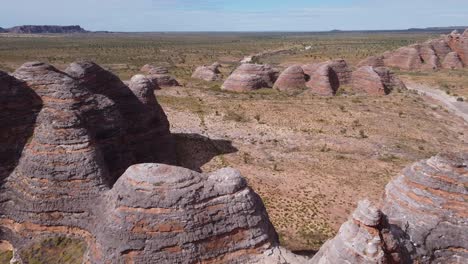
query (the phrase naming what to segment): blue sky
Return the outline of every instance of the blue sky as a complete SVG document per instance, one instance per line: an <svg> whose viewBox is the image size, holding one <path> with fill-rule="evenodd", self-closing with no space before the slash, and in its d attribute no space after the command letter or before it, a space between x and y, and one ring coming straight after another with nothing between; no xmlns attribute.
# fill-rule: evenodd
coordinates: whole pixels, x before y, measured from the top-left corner
<svg viewBox="0 0 468 264"><path fill-rule="evenodd" d="M132 31L314 31L338 29L346 30L375 29L404 29L412 27L451 26L465 26L468 22L468 0L307 0L17 0L13 1L2 1L0 13L0 27L8 27L25 24L78 24L89 30Z"/></svg>

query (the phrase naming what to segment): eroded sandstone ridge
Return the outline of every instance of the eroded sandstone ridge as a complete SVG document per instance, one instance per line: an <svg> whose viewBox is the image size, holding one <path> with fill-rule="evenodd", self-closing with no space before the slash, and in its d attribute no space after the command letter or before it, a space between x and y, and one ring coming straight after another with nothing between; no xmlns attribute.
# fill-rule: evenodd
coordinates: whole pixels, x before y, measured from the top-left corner
<svg viewBox="0 0 468 264"><path fill-rule="evenodd" d="M281 91L290 91L303 90L306 86L307 77L306 76L301 66L299 65L294 65L289 67L281 73L275 83L273 88L274 88Z"/></svg>
<svg viewBox="0 0 468 264"><path fill-rule="evenodd" d="M468 65L468 29L462 34L455 31L448 35L443 35L437 39L429 40L423 43L415 44L405 47L400 48L394 51L388 51L380 56L370 57L360 62L358 66L367 66L380 67L385 66L398 68L406 70L435 70L443 68L444 69L455 69L462 68Z"/></svg>
<svg viewBox="0 0 468 264"><path fill-rule="evenodd" d="M247 185L238 172L232 169L225 169L209 174L203 174L170 165L175 159L175 150L167 119L154 95L154 85L146 76L136 74L127 86L114 75L91 62L72 63L64 73L47 64L34 62L24 64L11 76L0 71L0 103L1 138L0 241L8 241L15 250L16 258L21 259L21 251L51 236L69 236L85 240L89 248L85 259L90 263L146 263L233 262L242 263L262 256L265 250L276 245L277 237L260 199Z"/></svg>

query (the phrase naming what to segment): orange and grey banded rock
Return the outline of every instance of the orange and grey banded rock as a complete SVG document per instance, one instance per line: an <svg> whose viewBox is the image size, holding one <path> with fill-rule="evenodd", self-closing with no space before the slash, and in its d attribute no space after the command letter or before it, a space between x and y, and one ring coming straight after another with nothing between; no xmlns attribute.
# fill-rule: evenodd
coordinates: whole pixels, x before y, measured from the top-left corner
<svg viewBox="0 0 468 264"><path fill-rule="evenodd" d="M467 185L468 181L468 153L456 153L454 154L440 154L430 159L418 162L408 167L395 179L387 185L382 210L387 216L392 228L392 232L401 241L407 253L415 263L468 263L468 257L468 205L467 201L468 195Z"/></svg>
<svg viewBox="0 0 468 264"><path fill-rule="evenodd" d="M252 257L257 257L277 243L275 231L269 220L260 198L250 189L238 171L227 168L208 174L202 174L183 168L159 164L141 164L131 166L116 183L107 196L105 219L102 224L104 228L98 237L98 244L103 245L103 262L117 263L119 259L126 259L132 263L190 263L195 261L203 263L247 263Z"/></svg>
<svg viewBox="0 0 468 264"><path fill-rule="evenodd" d="M458 32L453 32L449 35L446 38L449 45L453 51L457 52L465 66L468 65L468 29L466 29L463 34L459 34Z"/></svg>
<svg viewBox="0 0 468 264"><path fill-rule="evenodd" d="M169 263L200 261L207 263L245 263L262 259L264 252L277 246L277 235L269 220L260 198L246 185L246 181L234 169L225 169L209 174L202 174L185 169L152 162L169 161L174 158L173 140L169 132L167 119L154 96L152 82L142 75L135 75L127 86L115 76L92 62L74 62L64 73L45 63L25 63L11 76L0 71L1 114L0 141L2 149L0 164L3 179L0 183L0 241L9 241L20 259L22 250L47 238L58 236L68 236L81 239L87 244L86 262L93 263ZM125 174L117 174L125 167Z"/></svg>
<svg viewBox="0 0 468 264"><path fill-rule="evenodd" d="M390 227L385 221L384 217L380 211L368 201L365 200L358 203L358 207L354 212L349 220L342 225L336 237L326 242L312 259L309 264L325 264L346 263L366 264L399 263L401 261L398 244L390 232Z"/></svg>
<svg viewBox="0 0 468 264"><path fill-rule="evenodd" d="M464 65L459 55L455 52L449 52L445 57L445 58L442 63L442 67L445 69L459 69L464 68Z"/></svg>
<svg viewBox="0 0 468 264"><path fill-rule="evenodd" d="M353 91L360 93L363 93L371 95L385 95L389 94L392 90L397 89L404 89L406 88L402 81L397 78L389 69L384 67L379 67L365 66L360 68L353 72L352 79L352 83Z"/></svg>
<svg viewBox="0 0 468 264"><path fill-rule="evenodd" d="M383 54L382 56L372 56L365 59L358 63L357 67L369 66L376 67L385 67L384 58Z"/></svg>
<svg viewBox="0 0 468 264"><path fill-rule="evenodd" d="M287 69L282 72L276 81L273 88L282 91L291 91L302 90L307 87L306 86L306 76L301 66L297 65L294 65L287 68Z"/></svg>
<svg viewBox="0 0 468 264"><path fill-rule="evenodd" d="M263 88L272 88L274 84L278 77L279 73L277 70L268 65L252 64L247 63L245 64L241 64L225 81L222 86L222 89L225 90L239 92L246 92L255 90Z"/></svg>
<svg viewBox="0 0 468 264"><path fill-rule="evenodd" d="M147 64L142 67L140 71L146 74L148 79L150 79L154 84L156 86L155 89L158 89L168 87L180 86L179 82L173 77L170 75L168 70L166 67L151 65L153 64Z"/></svg>
<svg viewBox="0 0 468 264"><path fill-rule="evenodd" d="M335 95L338 90L340 86L340 81L338 76L336 72L331 68L329 64L314 64L312 65L307 65L303 66L304 71L310 74L309 80L306 84L310 92L317 95L326 96L331 96Z"/></svg>
<svg viewBox="0 0 468 264"><path fill-rule="evenodd" d="M198 67L196 69L192 75L192 78L199 79L206 81L218 81L222 80L222 75L220 71L219 72L219 67L222 66L218 63L213 63L212 65L206 66L206 65Z"/></svg>

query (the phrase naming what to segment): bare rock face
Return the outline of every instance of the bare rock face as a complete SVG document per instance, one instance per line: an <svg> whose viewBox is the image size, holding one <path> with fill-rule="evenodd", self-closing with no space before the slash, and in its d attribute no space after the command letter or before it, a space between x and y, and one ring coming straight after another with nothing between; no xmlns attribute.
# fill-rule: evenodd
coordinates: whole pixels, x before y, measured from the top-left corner
<svg viewBox="0 0 468 264"><path fill-rule="evenodd" d="M467 201L468 193L466 186L468 182L468 156L465 152L456 154L441 154L427 160L415 163L404 170L401 175L387 185L385 195L384 204L382 210L387 216L392 228L392 233L401 241L407 255L411 257L412 261L419 263L468 263L468 239L466 235L468 231L468 205Z"/></svg>
<svg viewBox="0 0 468 264"><path fill-rule="evenodd" d="M337 75L340 83L340 85L345 85L350 83L351 81L352 76L352 72L348 65L346 61L342 59L338 59L327 62L326 63L333 69Z"/></svg>
<svg viewBox="0 0 468 264"><path fill-rule="evenodd" d="M389 230L390 226L386 222L381 212L368 201L365 200L358 203L358 207L354 212L351 219L342 225L336 237L331 240L327 241L309 263L312 264L327 264L344 263L369 264L392 263L399 263L400 259L399 249L398 245Z"/></svg>
<svg viewBox="0 0 468 264"><path fill-rule="evenodd" d="M443 60L448 54L452 52L452 50L445 39L441 38L438 39L430 40L425 43L428 45L430 45L435 52L436 56L441 60Z"/></svg>
<svg viewBox="0 0 468 264"><path fill-rule="evenodd" d="M277 70L268 65L252 64L245 63L247 64L241 64L226 80L222 86L222 89L231 91L240 92L246 92L262 88L272 88L279 74Z"/></svg>
<svg viewBox="0 0 468 264"><path fill-rule="evenodd" d="M449 35L446 37L448 44L454 52L455 51L459 55L464 65L468 65L468 29L466 30L465 30L463 34L459 34L458 32L453 32Z"/></svg>
<svg viewBox="0 0 468 264"><path fill-rule="evenodd" d="M91 62L74 62L64 73L47 64L35 62L23 64L12 76L0 71L0 120L3 124L0 128L0 173L0 241L6 241L15 251L15 258L20 259L23 250L48 238L56 236L68 236L81 239L87 244L86 263L184 263L191 262L214 263L261 263L267 250L277 250L278 240L261 200L248 186L238 172L232 169L224 169L206 175L174 166L147 162L167 161L175 157L167 120L153 93L153 83L143 75L135 75L127 86L114 75ZM119 174L126 165L125 174Z"/></svg>
<svg viewBox="0 0 468 264"><path fill-rule="evenodd" d="M147 74L147 78L151 80L154 84L156 87L156 89L169 87L180 86L179 82L176 79L169 75L169 72L167 68L160 66L156 66L149 64L147 64L142 67L140 71L146 74Z"/></svg>
<svg viewBox="0 0 468 264"><path fill-rule="evenodd" d="M317 69L311 73L310 78L306 85L310 90L310 92L317 95L326 96L331 96L335 95L340 86L339 78L336 72L327 64L319 64ZM314 66L309 66L306 70L311 70Z"/></svg>
<svg viewBox="0 0 468 264"><path fill-rule="evenodd" d="M459 56L456 52L451 52L446 55L444 60L442 63L442 67L445 69L460 69L464 67L464 65Z"/></svg>
<svg viewBox="0 0 468 264"><path fill-rule="evenodd" d="M141 164L130 167L118 181L108 195L106 217L103 235L98 238L98 243L104 245L103 259L99 261L115 263L122 258L131 263L188 263L196 260L205 263L245 263L254 256L259 255L276 243L276 235L259 197L249 188L238 172L232 169L225 169L209 174L201 174L182 168L156 164Z"/></svg>
<svg viewBox="0 0 468 264"><path fill-rule="evenodd" d="M402 89L406 88L402 81L397 78L388 68L383 67L379 67L375 68L370 66L364 66L353 72L352 79L352 86L354 91L359 93L363 93L371 95L386 95L390 93L393 89Z"/></svg>
<svg viewBox="0 0 468 264"><path fill-rule="evenodd" d="M192 78L199 79L207 81L218 81L222 80L222 75L220 71L219 70L220 65L219 63L215 63L209 66L203 66L197 67L197 68L192 75Z"/></svg>
<svg viewBox="0 0 468 264"><path fill-rule="evenodd" d="M282 91L290 91L301 90L305 88L306 86L306 76L301 66L297 65L296 65L288 67L285 71L282 72L276 81L273 88Z"/></svg>
<svg viewBox="0 0 468 264"><path fill-rule="evenodd" d="M357 66L360 67L366 66L379 67L384 67L385 65L384 60L384 56L371 56L360 62L359 63Z"/></svg>
<svg viewBox="0 0 468 264"><path fill-rule="evenodd" d="M414 70L422 68L422 61L418 49L414 47L402 47L397 50L386 55L384 59L385 65L389 67L394 67L407 70Z"/></svg>

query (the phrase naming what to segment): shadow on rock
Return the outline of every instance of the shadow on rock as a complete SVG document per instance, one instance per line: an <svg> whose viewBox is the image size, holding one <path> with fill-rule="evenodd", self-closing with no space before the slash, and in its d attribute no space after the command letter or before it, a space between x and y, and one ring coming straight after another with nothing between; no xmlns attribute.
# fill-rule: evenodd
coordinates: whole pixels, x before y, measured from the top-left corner
<svg viewBox="0 0 468 264"><path fill-rule="evenodd" d="M177 162L179 166L200 172L201 172L201 167L210 161L215 157L224 154L234 153L238 151L238 149L232 146L232 142L227 140L213 140L207 137L197 134L189 134L181 133L179 134L173 134L176 142Z"/></svg>

